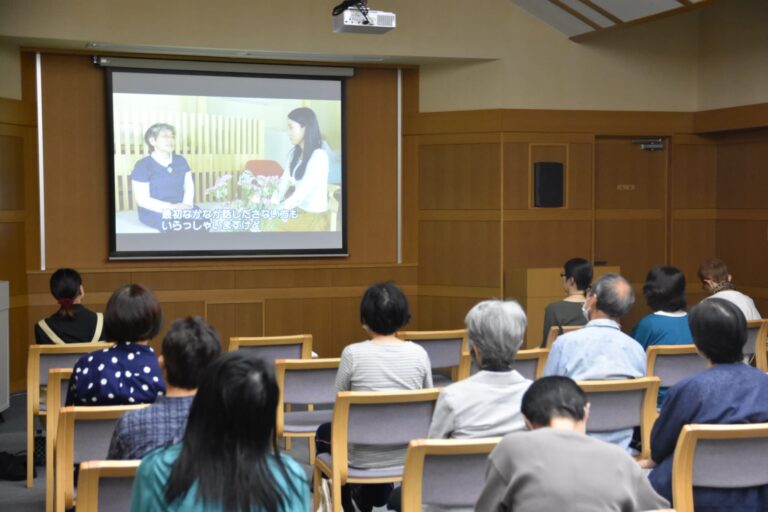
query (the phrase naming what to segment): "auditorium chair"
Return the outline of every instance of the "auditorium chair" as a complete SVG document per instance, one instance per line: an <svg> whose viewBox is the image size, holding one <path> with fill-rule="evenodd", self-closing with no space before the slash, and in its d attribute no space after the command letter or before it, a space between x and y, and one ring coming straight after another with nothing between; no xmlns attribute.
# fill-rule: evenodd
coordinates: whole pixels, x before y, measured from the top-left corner
<svg viewBox="0 0 768 512"><path fill-rule="evenodd" d="M139 405L109 406L67 406L60 410L55 453L55 512L64 512L72 507L74 503L73 465L90 460L103 460L107 455L111 438L117 421L125 412L145 408L150 404L137 404Z"/></svg>
<svg viewBox="0 0 768 512"><path fill-rule="evenodd" d="M132 484L141 460L121 461L96 460L83 462L80 466L78 481L77 512L125 512L130 510L131 502Z"/></svg>
<svg viewBox="0 0 768 512"><path fill-rule="evenodd" d="M243 350L273 364L277 359L310 359L312 356L312 334L300 334L298 335L260 337L231 337L229 341L228 351Z"/></svg>
<svg viewBox="0 0 768 512"><path fill-rule="evenodd" d="M54 488L55 480L54 476L55 444L58 427L58 419L61 408L65 406L66 396L72 373L72 368L58 368L48 370L48 384L46 406L46 490L45 498L46 512L54 511Z"/></svg>
<svg viewBox="0 0 768 512"><path fill-rule="evenodd" d="M31 345L28 352L27 381L27 488L33 487L35 418L46 415L46 408L45 401L41 402L41 388L48 385L48 371L53 368L72 368L81 356L96 350L110 347L111 343L76 343L61 345L57 344L47 345Z"/></svg>
<svg viewBox="0 0 768 512"><path fill-rule="evenodd" d="M750 363L754 358L754 366L764 372L768 372L768 354L766 344L766 339L768 336L768 319L747 321L748 334L747 341L743 350L745 357Z"/></svg>
<svg viewBox="0 0 768 512"><path fill-rule="evenodd" d="M331 422L332 409L314 410L315 405L332 405L336 397L335 381L340 359L335 357L330 359L279 360L275 361L276 377L280 393L277 411L276 436L285 438L287 451L290 449L290 438L295 437L304 437L308 439L310 466L315 462L315 433L321 424ZM294 411L286 410L286 406L306 405L307 411Z"/></svg>
<svg viewBox="0 0 768 512"><path fill-rule="evenodd" d="M673 505L678 512L694 512L693 486L727 489L768 485L768 464L765 457L768 452L768 422L760 424L715 425L690 424L683 427L676 445L673 459L672 480Z"/></svg>
<svg viewBox="0 0 768 512"><path fill-rule="evenodd" d="M647 375L659 377L660 381L660 387L671 387L687 376L703 371L709 367L709 363L707 359L699 354L694 344L686 344L684 345L659 345L649 346L647 352Z"/></svg>
<svg viewBox="0 0 768 512"><path fill-rule="evenodd" d="M495 437L482 439L422 439L412 440L409 444L402 481L402 512L421 512L424 505L447 508L473 508L484 486L488 455L502 438Z"/></svg>
<svg viewBox="0 0 768 512"><path fill-rule="evenodd" d="M642 449L640 458L645 459L650 458L650 439L651 429L656 417L656 406L660 379L656 377L644 377L633 379L582 381L577 382L587 395L587 399L590 404L590 411L586 427L587 433L601 433L633 428L639 426L641 431Z"/></svg>
<svg viewBox="0 0 768 512"><path fill-rule="evenodd" d="M403 465L378 469L361 469L348 466L348 444L359 444L373 446L401 445L404 449L412 439L426 438L439 391L433 388L424 390L389 392L338 392L332 418L331 453L317 454L314 469L314 511L319 505L323 477L331 479L333 512L342 512L341 499L341 487L349 483L358 484L389 483L401 482L403 473Z"/></svg>
<svg viewBox="0 0 768 512"><path fill-rule="evenodd" d="M570 332L577 330L582 328L584 326L552 326L549 331L544 348L551 349L552 345L558 336Z"/></svg>
<svg viewBox="0 0 768 512"><path fill-rule="evenodd" d="M452 381L466 379L470 373L470 362L467 329L457 330L423 331L400 331L395 335L400 339L414 342L424 348L428 354L433 372L433 379L435 386L449 384L448 379L440 374L435 374L434 370L440 368L452 368Z"/></svg>

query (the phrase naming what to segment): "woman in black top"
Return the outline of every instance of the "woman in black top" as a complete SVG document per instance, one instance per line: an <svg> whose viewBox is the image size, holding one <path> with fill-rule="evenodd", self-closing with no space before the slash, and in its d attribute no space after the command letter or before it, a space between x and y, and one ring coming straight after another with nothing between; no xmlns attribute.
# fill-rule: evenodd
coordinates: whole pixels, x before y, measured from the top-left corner
<svg viewBox="0 0 768 512"><path fill-rule="evenodd" d="M53 296L59 304L59 310L52 315L39 321L34 327L36 344L57 344L95 342L103 339L103 314L93 312L81 305L81 301L84 295L81 276L77 271L67 268L62 268L53 273L50 280L50 288Z"/></svg>

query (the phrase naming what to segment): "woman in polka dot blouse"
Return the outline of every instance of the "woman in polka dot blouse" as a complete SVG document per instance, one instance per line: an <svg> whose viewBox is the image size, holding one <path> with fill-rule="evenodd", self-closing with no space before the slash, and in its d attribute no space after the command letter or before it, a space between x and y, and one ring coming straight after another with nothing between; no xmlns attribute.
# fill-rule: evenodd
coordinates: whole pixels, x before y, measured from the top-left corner
<svg viewBox="0 0 768 512"><path fill-rule="evenodd" d="M153 402L165 392L165 385L155 352L147 343L159 332L162 321L162 313L160 305L152 292L141 285L124 285L114 292L107 304L105 312L105 338L116 343L111 347L82 356L75 365L67 397L67 405L121 405Z"/></svg>

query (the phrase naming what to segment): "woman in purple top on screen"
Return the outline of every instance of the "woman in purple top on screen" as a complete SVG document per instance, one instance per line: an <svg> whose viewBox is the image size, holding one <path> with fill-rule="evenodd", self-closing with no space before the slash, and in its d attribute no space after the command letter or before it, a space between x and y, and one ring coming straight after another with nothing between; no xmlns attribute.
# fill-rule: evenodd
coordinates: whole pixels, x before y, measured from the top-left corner
<svg viewBox="0 0 768 512"><path fill-rule="evenodd" d="M73 375L67 397L67 405L125 405L154 402L157 397L163 395L166 389L156 354L147 343L159 332L162 322L162 312L159 304L151 290L137 284L123 286L116 290L108 301L104 315L107 340L116 342L112 347L87 354L81 357L73 368Z"/></svg>
<svg viewBox="0 0 768 512"><path fill-rule="evenodd" d="M175 152L176 133L174 126L164 123L156 123L146 131L144 139L149 149L150 155L137 161L131 175L132 190L138 206L139 221L158 230L163 232L162 220L163 210L190 209L194 203L194 183L190 167L185 158Z"/></svg>

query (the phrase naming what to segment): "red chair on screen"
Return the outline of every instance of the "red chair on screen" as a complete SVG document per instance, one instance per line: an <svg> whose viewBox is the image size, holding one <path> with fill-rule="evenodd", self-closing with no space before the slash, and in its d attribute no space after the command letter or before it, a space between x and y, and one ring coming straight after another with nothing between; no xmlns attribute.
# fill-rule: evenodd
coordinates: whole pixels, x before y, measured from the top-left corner
<svg viewBox="0 0 768 512"><path fill-rule="evenodd" d="M255 176L261 175L264 176L280 176L283 172L283 168L277 161L271 160L250 160L245 164L245 169L251 172Z"/></svg>

